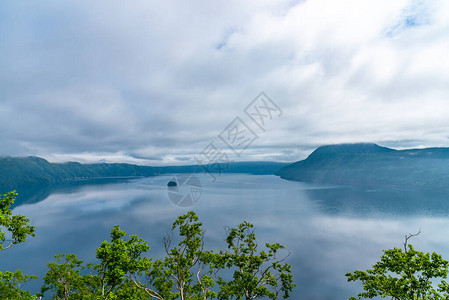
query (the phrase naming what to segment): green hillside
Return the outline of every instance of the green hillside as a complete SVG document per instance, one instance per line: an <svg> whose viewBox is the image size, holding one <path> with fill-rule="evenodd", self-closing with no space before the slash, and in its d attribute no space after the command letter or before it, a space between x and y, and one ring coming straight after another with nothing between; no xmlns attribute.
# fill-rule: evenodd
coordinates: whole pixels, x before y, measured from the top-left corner
<svg viewBox="0 0 449 300"><path fill-rule="evenodd" d="M239 173L262 174L273 174L286 165L285 163L269 162L237 162L226 165L210 165L200 166L196 165L184 166L170 166L162 167L140 166L131 164L117 163L81 164L76 162L60 163L51 163L42 158L36 157L4 157L0 159L0 188L12 188L27 185L39 185L78 179L102 178L107 177L125 177L152 176L161 174L176 173L208 172L213 173Z"/></svg>
<svg viewBox="0 0 449 300"><path fill-rule="evenodd" d="M350 185L396 187L441 188L449 188L449 148L428 148L424 149L396 150L372 144L343 144L319 147L306 159L287 166L276 173L281 178L298 181Z"/></svg>

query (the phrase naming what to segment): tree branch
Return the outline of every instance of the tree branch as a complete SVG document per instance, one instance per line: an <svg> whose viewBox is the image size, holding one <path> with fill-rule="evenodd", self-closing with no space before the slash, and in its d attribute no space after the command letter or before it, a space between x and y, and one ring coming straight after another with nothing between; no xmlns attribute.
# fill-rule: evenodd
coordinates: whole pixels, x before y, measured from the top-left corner
<svg viewBox="0 0 449 300"><path fill-rule="evenodd" d="M6 250L11 247L14 243L15 242L11 242L7 247L0 249L0 251Z"/></svg>
<svg viewBox="0 0 449 300"><path fill-rule="evenodd" d="M421 227L418 232L419 233L413 234L405 235L405 240L403 244L404 246L405 253L407 253L407 248L408 240L413 237L418 236L421 232Z"/></svg>

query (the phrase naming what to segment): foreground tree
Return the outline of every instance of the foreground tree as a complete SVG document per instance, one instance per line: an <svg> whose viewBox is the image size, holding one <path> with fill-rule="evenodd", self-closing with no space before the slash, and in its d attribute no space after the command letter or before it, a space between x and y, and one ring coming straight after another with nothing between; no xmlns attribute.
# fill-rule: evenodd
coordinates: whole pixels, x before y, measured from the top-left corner
<svg viewBox="0 0 449 300"><path fill-rule="evenodd" d="M94 288L90 288L95 281L92 275L81 275L81 272L86 268L83 264L83 261L79 260L74 254L68 254L66 255L60 254L55 256L58 262L51 262L47 265L49 270L44 278L44 283L41 289L41 293L39 296L43 297L46 291L53 291L53 299L87 299L88 296L92 296L96 293Z"/></svg>
<svg viewBox="0 0 449 300"><path fill-rule="evenodd" d="M247 222L243 222L236 228L228 230L228 235L226 239L228 249L219 253L224 266L234 271L232 280L227 281L220 277L219 281L220 289L218 296L219 299L254 299L263 297L267 297L271 299L279 299L281 291L283 298L289 298L290 293L295 286L291 272L291 267L288 263L283 263L287 257L280 258L276 257L279 251L285 247L278 243L272 244L265 244L268 251L259 251L253 225Z"/></svg>
<svg viewBox="0 0 449 300"><path fill-rule="evenodd" d="M49 269L45 277L40 296L44 296L47 291L53 291L53 299L147 299L145 293L135 287L128 279L136 274L140 274L151 266L151 261L141 255L149 250L147 243L136 235L132 235L128 237L126 232L121 230L119 226L114 226L110 233L111 241L104 241L97 250L96 255L100 262L97 264L85 264L73 254L64 255L60 254L56 256L57 262L52 262L47 265Z"/></svg>
<svg viewBox="0 0 449 300"><path fill-rule="evenodd" d="M21 215L13 215L12 212L11 205L15 202L17 194L15 190L6 194L0 195L0 252L8 249L14 245L25 242L27 236L35 236L35 227L28 225L29 219ZM14 272L7 271L3 272L0 272L0 294L3 299L36 299L27 291L23 290L23 285L30 280L38 277L34 276L24 275L19 269Z"/></svg>
<svg viewBox="0 0 449 300"><path fill-rule="evenodd" d="M17 194L18 195L16 191L13 191L6 194L0 195L0 252L9 248L13 245L25 242L27 236L35 236L35 227L28 225L29 219L24 216L20 215L13 215L12 212L11 205L15 202ZM1 229L6 228L6 232Z"/></svg>
<svg viewBox="0 0 449 300"><path fill-rule="evenodd" d="M124 239L127 235L126 231L121 230L117 224L111 231L111 242L105 241L102 244L97 250L96 256L101 262L93 268L98 272L98 278L100 283L101 297L106 300L113 291L120 289L123 283L126 283L128 277L134 274L138 274L150 268L152 262L147 258L141 255L147 252L150 248L145 241L136 235L131 235L128 239Z"/></svg>
<svg viewBox="0 0 449 300"><path fill-rule="evenodd" d="M34 276L24 275L19 269L14 272L7 271L5 272L0 272L0 293L1 299L9 299L7 300L20 299L26 300L33 299L37 298L28 291L23 290L23 285L30 280L38 277Z"/></svg>
<svg viewBox="0 0 449 300"><path fill-rule="evenodd" d="M177 220L173 223L172 230L177 230L181 240L174 246L172 246L173 238L169 237L164 238L164 243L166 255L163 259L157 259L151 264L151 268L145 272L146 284L144 285L139 282L137 278L128 276L138 287L144 290L151 297L155 299L211 299L216 297L216 293L211 289L215 284L214 278L215 274L218 270L214 263L217 259L216 255L211 251L204 251L204 233L202 229L202 224L195 213L191 211L186 214L177 218Z"/></svg>
<svg viewBox="0 0 449 300"><path fill-rule="evenodd" d="M348 281L355 281L360 280L363 285L364 291L358 294L358 299L379 297L388 297L399 300L436 299L448 299L449 285L443 280L447 278L449 262L443 259L442 256L434 252L430 254L415 250L413 246L407 243L410 238L419 234L411 234L405 237L404 249L396 248L383 251L380 261L373 265L372 268L366 271L356 271L346 274ZM438 281L431 282L434 278ZM354 296L349 299L357 299ZM438 287L435 286L436 282Z"/></svg>
<svg viewBox="0 0 449 300"><path fill-rule="evenodd" d="M179 236L183 238L175 247L171 247L171 239L165 239L166 258L153 262L151 270L146 273L148 279L146 287L140 286L156 299L212 299L218 297L218 299L253 299L265 297L272 299L278 299L283 291L283 298L288 298L294 286L290 264L283 263L286 257L280 259L276 256L279 250L285 248L279 244L266 244L268 252L262 251L258 252L258 245L252 224L245 222L234 229L229 229L226 241L228 246L228 250L217 253L204 250L204 244L202 226L194 212L191 211L175 220L172 230L179 229ZM219 272L227 268L234 271L233 279L228 281L219 276ZM217 282L220 289L214 288ZM138 285L137 280L133 280Z"/></svg>
<svg viewBox="0 0 449 300"><path fill-rule="evenodd" d="M86 265L73 254L56 256L58 262L48 263L49 270L45 276L41 295L48 291L53 292L53 299L155 299L164 300L179 299L183 300L226 299L253 299L267 296L272 299L278 299L282 290L284 298L288 298L294 285L289 265L276 257L278 250L284 248L279 244L266 244L268 252L258 250L252 224L244 222L236 229L231 229L227 235L228 250L215 253L204 249L204 232L197 216L194 212L188 212L173 223L172 230L177 230L180 238L176 245L173 237L165 237L164 242L166 255L162 259L151 260L144 256L149 249L145 241L135 235L127 236L127 233L116 226L111 230L111 241L104 241L97 250L98 265ZM234 280L227 281L217 275L226 268L234 269Z"/></svg>

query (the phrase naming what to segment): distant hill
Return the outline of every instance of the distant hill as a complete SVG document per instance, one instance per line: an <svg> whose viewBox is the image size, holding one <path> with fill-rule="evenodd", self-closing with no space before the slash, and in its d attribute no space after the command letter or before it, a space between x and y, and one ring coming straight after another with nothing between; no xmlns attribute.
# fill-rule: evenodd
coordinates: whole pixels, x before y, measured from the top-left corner
<svg viewBox="0 0 449 300"><path fill-rule="evenodd" d="M216 173L220 172L229 173L272 174L288 164L273 162L235 162L228 165L221 164L219 169L216 165L209 165L201 166L197 165L156 167L119 163L81 164L76 162L60 163L51 163L42 158L36 157L0 157L0 188L11 188L28 185L39 185L70 180L85 179L107 177L124 177L153 176L161 174L176 173L206 172Z"/></svg>
<svg viewBox="0 0 449 300"><path fill-rule="evenodd" d="M331 145L319 147L304 160L288 165L275 173L282 178L290 180L310 182L351 185L395 187L442 188L449 188L449 148L436 148L397 150L379 146L375 144L359 143L361 144L349 144Z"/></svg>

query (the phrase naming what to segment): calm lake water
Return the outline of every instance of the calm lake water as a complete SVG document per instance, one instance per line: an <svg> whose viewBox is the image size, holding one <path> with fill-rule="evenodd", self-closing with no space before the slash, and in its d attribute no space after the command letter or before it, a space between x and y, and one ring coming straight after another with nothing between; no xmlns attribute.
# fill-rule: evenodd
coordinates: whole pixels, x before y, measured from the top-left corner
<svg viewBox="0 0 449 300"><path fill-rule="evenodd" d="M21 269L26 273L43 277L46 271L46 265L57 253L74 253L84 261L95 262L95 250L103 240L109 240L109 231L117 223L130 234L137 234L149 242L151 257L162 257L162 239L170 230L172 222L179 216L192 209L198 214L206 230L206 245L211 249L225 248L225 226L235 226L245 220L254 223L259 244L278 242L286 246L290 254L288 261L292 266L296 288L291 299L346 299L359 291L360 285L356 283L347 283L344 273L358 269L363 271L379 259L383 249L401 247L405 234L417 232L421 227L421 234L410 241L418 250L438 252L449 260L449 192L362 188L310 184L288 181L269 175L224 174L213 183L210 177L199 177L202 186L201 199L191 208L182 208L174 205L169 199L166 184L173 176L164 176L127 180L122 179L67 183L49 188L35 188L31 190L18 190L22 195L13 213L26 215L37 228L37 236L2 253L0 257L1 270ZM41 283L39 279L27 284L29 289L36 292Z"/></svg>

